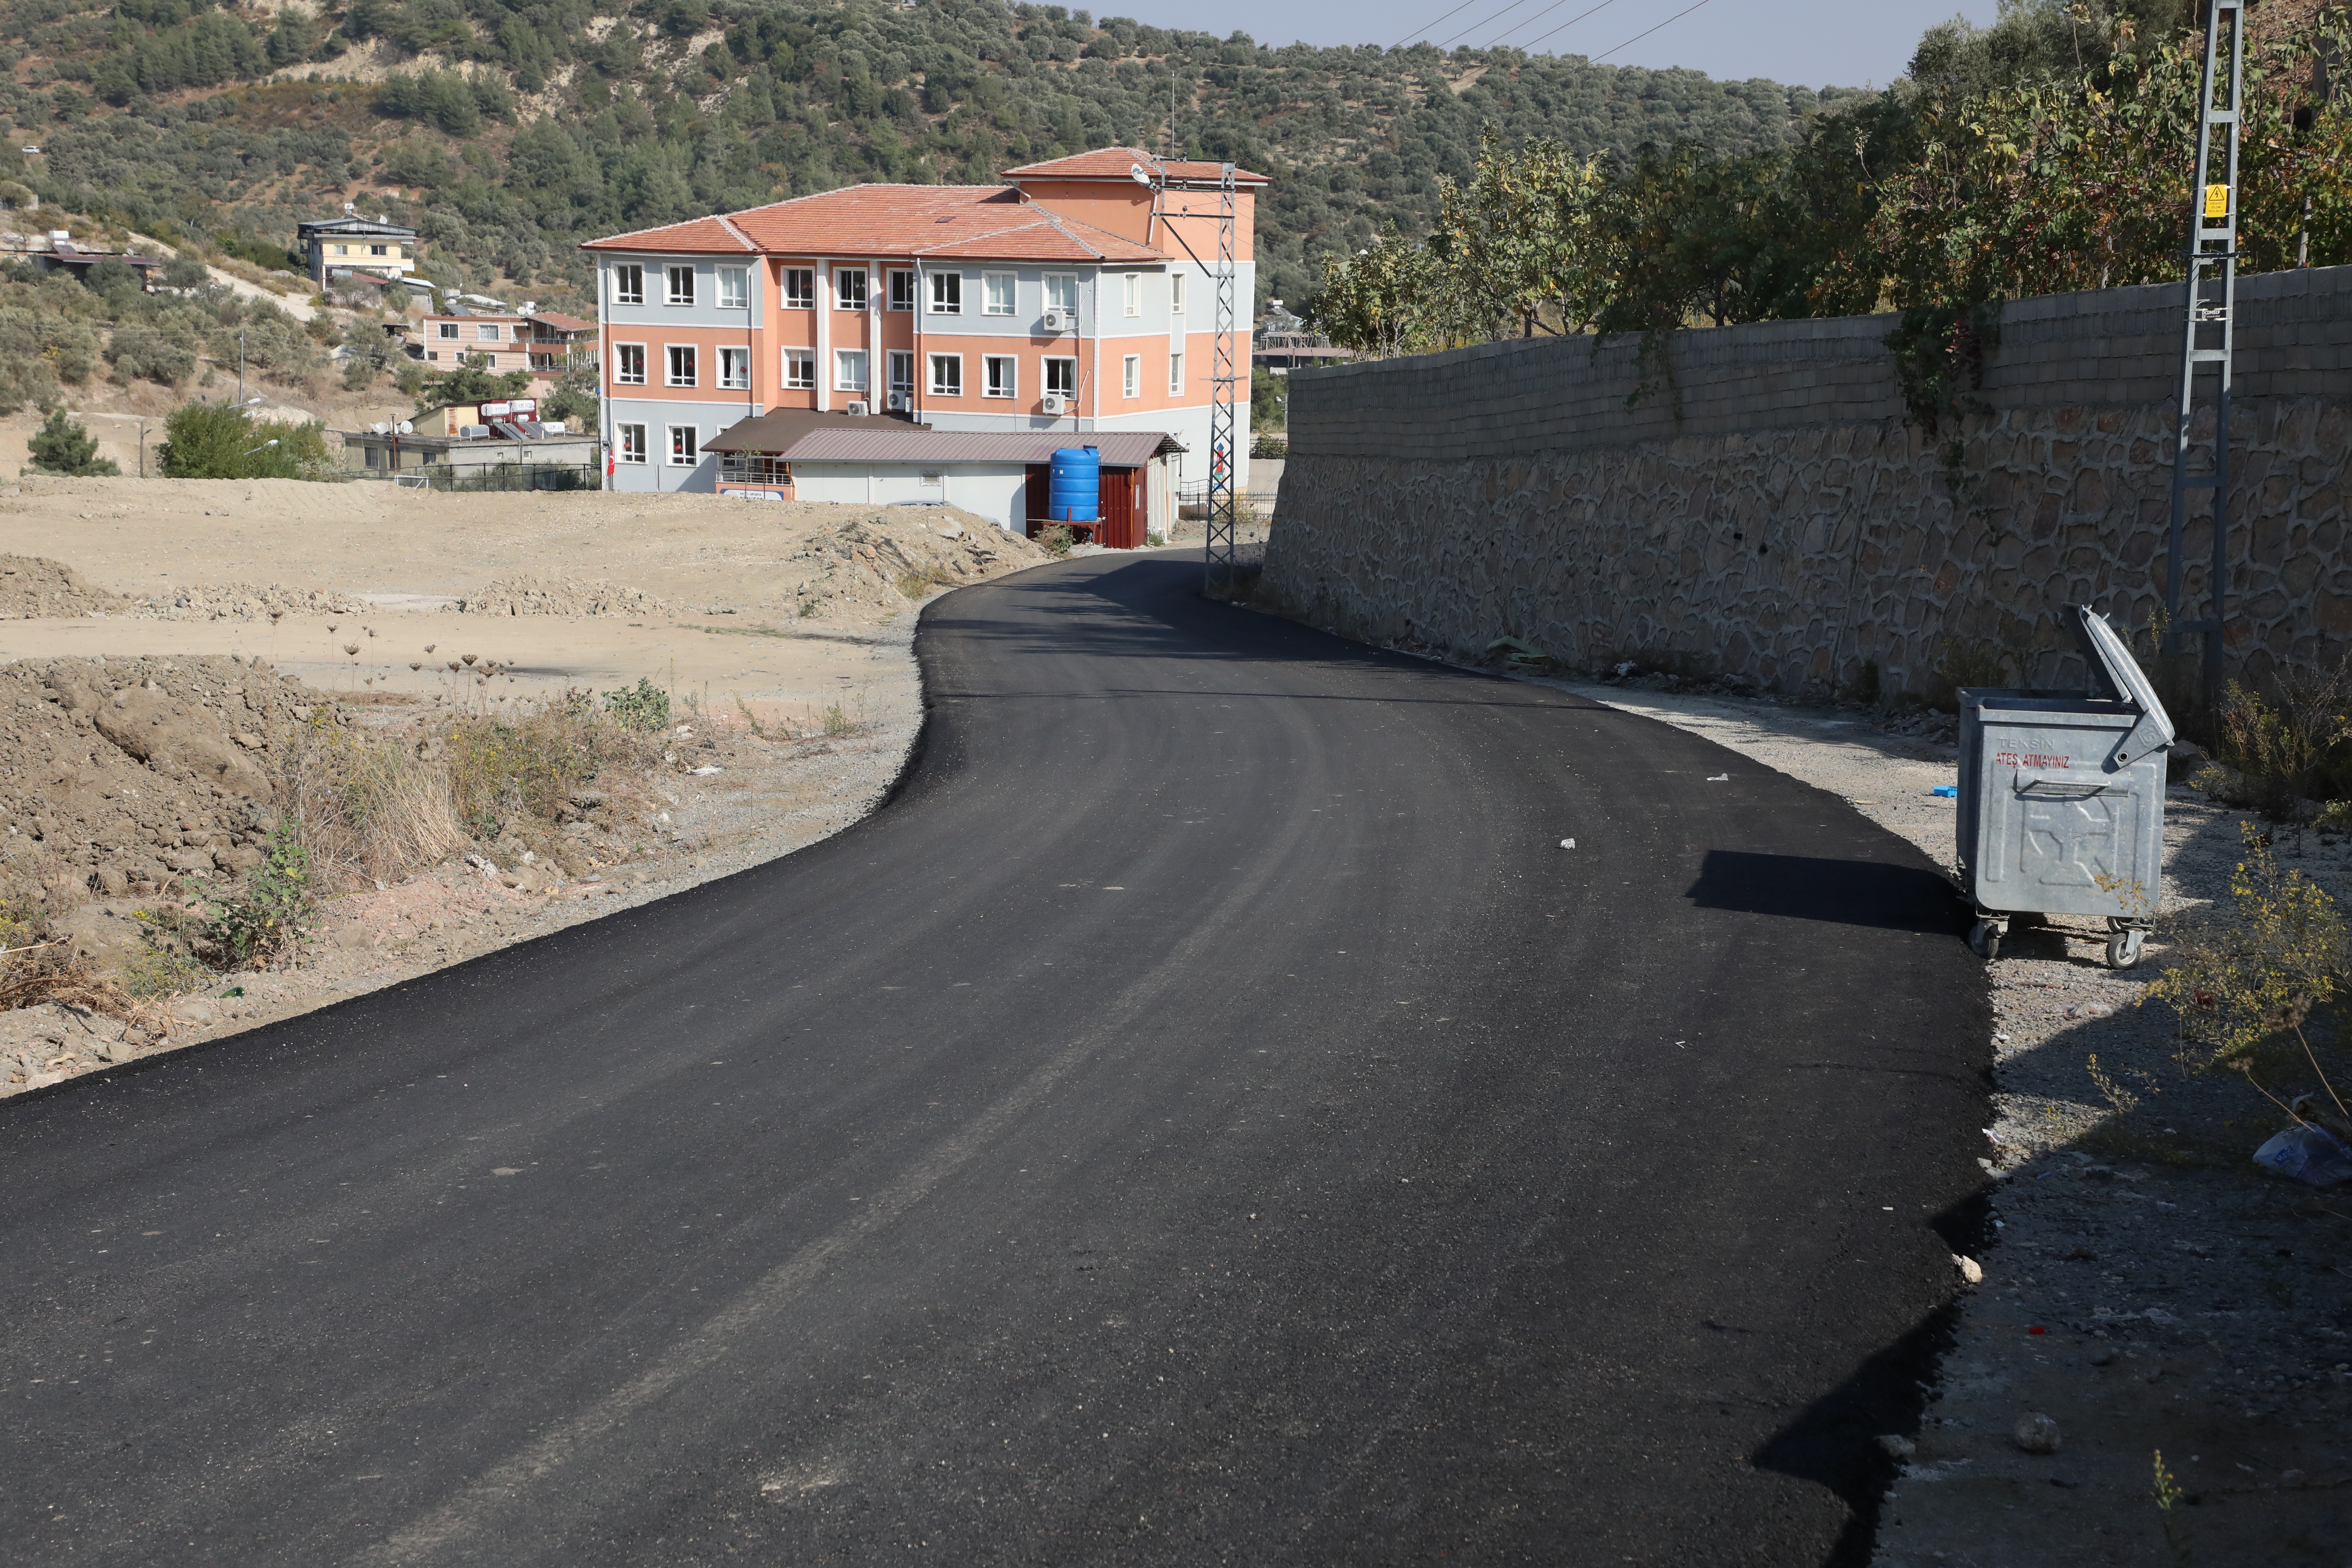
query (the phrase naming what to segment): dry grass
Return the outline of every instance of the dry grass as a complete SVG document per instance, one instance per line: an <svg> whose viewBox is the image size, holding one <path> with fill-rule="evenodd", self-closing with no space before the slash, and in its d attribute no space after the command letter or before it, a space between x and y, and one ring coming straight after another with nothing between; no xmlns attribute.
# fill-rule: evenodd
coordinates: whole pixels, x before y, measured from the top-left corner
<svg viewBox="0 0 2352 1568"><path fill-rule="evenodd" d="M52 942L10 950L0 963L0 1012L54 1003L86 1008L128 1023L145 1022L147 1012L116 980L102 973L64 942Z"/></svg>

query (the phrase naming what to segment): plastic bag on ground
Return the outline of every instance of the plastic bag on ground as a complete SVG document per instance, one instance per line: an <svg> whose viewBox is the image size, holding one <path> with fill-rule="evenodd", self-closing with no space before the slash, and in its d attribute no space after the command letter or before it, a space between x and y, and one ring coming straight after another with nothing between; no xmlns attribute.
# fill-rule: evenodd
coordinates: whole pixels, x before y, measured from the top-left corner
<svg viewBox="0 0 2352 1568"><path fill-rule="evenodd" d="M2352 1147L2321 1127L2302 1123L2279 1133L2263 1143L2253 1154L2255 1163L2277 1173L2292 1177L2315 1186L2326 1187L2352 1177Z"/></svg>

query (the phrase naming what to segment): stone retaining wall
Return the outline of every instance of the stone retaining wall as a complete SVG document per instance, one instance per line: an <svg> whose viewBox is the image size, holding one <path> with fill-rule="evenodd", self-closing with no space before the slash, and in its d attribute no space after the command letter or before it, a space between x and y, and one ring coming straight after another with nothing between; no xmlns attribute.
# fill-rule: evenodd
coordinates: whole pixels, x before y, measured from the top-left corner
<svg viewBox="0 0 2352 1568"><path fill-rule="evenodd" d="M2010 303L1975 413L1934 441L1906 423L1886 337L1894 316L1772 323L1677 334L1672 389L1630 405L1637 371L1633 340L1541 339L1292 374L1289 459L1266 559L1265 591L1318 624L1355 637L1474 652L1511 635L1587 668L1630 657L1793 691L1854 686L1874 663L1883 692L1928 692L1954 669L1950 650L2009 650L2021 679L2055 684L2079 665L2055 618L2063 604L2089 603L2142 628L2161 605L2182 299L2177 284L2051 297ZM2352 445L2352 266L2252 277L2239 286L2229 641L2233 676L2342 658L2352 646L2352 564L2344 549L2346 466ZM2201 499L2185 536L2187 614L2200 614L2210 524Z"/></svg>

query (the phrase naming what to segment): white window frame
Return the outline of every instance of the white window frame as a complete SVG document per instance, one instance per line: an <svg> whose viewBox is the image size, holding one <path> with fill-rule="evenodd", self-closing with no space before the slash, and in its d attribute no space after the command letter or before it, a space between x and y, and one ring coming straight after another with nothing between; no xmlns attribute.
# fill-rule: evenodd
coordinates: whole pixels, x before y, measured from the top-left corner
<svg viewBox="0 0 2352 1568"><path fill-rule="evenodd" d="M698 387L699 367L698 344L665 344L665 385L671 387ZM682 353L686 357L687 374L682 378L678 374L678 357Z"/></svg>
<svg viewBox="0 0 2352 1568"><path fill-rule="evenodd" d="M636 263L614 264L612 270L613 285L613 303L616 305L642 305L645 301L643 265Z"/></svg>
<svg viewBox="0 0 2352 1568"><path fill-rule="evenodd" d="M384 245L370 245L369 253L372 257L386 257L389 253L389 247Z"/></svg>
<svg viewBox="0 0 2352 1568"><path fill-rule="evenodd" d="M436 322L436 336L435 341L458 341L461 335L459 323L453 321Z"/></svg>
<svg viewBox="0 0 2352 1568"><path fill-rule="evenodd" d="M616 342L614 348L614 384L624 385L646 385L646 345L641 342L624 343ZM634 374L631 374L631 362L634 353Z"/></svg>
<svg viewBox="0 0 2352 1568"><path fill-rule="evenodd" d="M1181 315L1186 312L1187 284L1187 275L1181 272L1172 272L1170 276L1171 290L1170 311L1171 315Z"/></svg>
<svg viewBox="0 0 2352 1568"><path fill-rule="evenodd" d="M816 270L814 267L799 268L789 267L782 269L784 308L789 309L814 310L816 302Z"/></svg>
<svg viewBox="0 0 2352 1568"><path fill-rule="evenodd" d="M494 323L484 323L477 325L477 341L484 342L499 342L504 341L502 331L499 325Z"/></svg>
<svg viewBox="0 0 2352 1568"><path fill-rule="evenodd" d="M995 399L1011 399L1018 397L1018 356L1010 354L988 354L983 356L982 397ZM997 376L1001 367L1003 377L1001 386Z"/></svg>
<svg viewBox="0 0 2352 1568"><path fill-rule="evenodd" d="M862 313L869 310L872 299L872 279L870 272L861 268L835 268L833 275L835 306L842 311Z"/></svg>
<svg viewBox="0 0 2352 1568"><path fill-rule="evenodd" d="M623 423L615 426L617 444L617 462L624 464L642 467L649 462L646 426L642 423Z"/></svg>
<svg viewBox="0 0 2352 1568"><path fill-rule="evenodd" d="M1079 300L1078 278L1076 274L1048 273L1044 276L1045 304L1046 309L1061 309L1076 313Z"/></svg>
<svg viewBox="0 0 2352 1568"><path fill-rule="evenodd" d="M1078 381L1078 359L1075 356L1045 356L1042 362L1044 368L1044 391L1047 394L1056 394L1073 397L1076 395ZM1057 379L1064 384L1057 386Z"/></svg>
<svg viewBox="0 0 2352 1568"><path fill-rule="evenodd" d="M665 281L665 306L689 308L695 305L697 298L696 269L692 264L667 264L664 268ZM683 292L678 289L682 279L684 285Z"/></svg>
<svg viewBox="0 0 2352 1568"><path fill-rule="evenodd" d="M1169 359L1169 395L1172 398L1181 398L1184 391L1184 368L1185 353L1181 351L1171 351Z"/></svg>
<svg viewBox="0 0 2352 1568"><path fill-rule="evenodd" d="M947 270L930 274L929 297L928 302L929 313L947 315L961 315L962 275L958 271Z"/></svg>
<svg viewBox="0 0 2352 1568"><path fill-rule="evenodd" d="M983 315L1010 317L1017 313L1018 291L1017 274L992 272L982 274Z"/></svg>
<svg viewBox="0 0 2352 1568"><path fill-rule="evenodd" d="M870 364L867 351L861 349L837 349L834 351L835 376L833 390L865 395L870 386Z"/></svg>
<svg viewBox="0 0 2352 1568"><path fill-rule="evenodd" d="M1123 315L1129 318L1137 318L1142 314L1142 283L1141 275L1138 273L1123 274Z"/></svg>
<svg viewBox="0 0 2352 1568"><path fill-rule="evenodd" d="M751 350L747 347L740 348L722 346L719 350L719 378L717 384L722 389L749 390L751 386Z"/></svg>
<svg viewBox="0 0 2352 1568"><path fill-rule="evenodd" d="M1124 355L1122 365L1122 397L1129 399L1138 398L1140 395L1142 356L1138 354Z"/></svg>
<svg viewBox="0 0 2352 1568"><path fill-rule="evenodd" d="M717 307L722 310L749 310L749 268L722 267L717 269Z"/></svg>
<svg viewBox="0 0 2352 1568"><path fill-rule="evenodd" d="M812 348L786 348L782 351L782 384L788 390L813 390L816 387L815 368L815 351Z"/></svg>
<svg viewBox="0 0 2352 1568"><path fill-rule="evenodd" d="M963 395L962 368L962 354L934 353L928 356L928 395L948 397L960 397Z"/></svg>
<svg viewBox="0 0 2352 1568"><path fill-rule="evenodd" d="M698 466L701 459L698 427L692 425L671 425L667 427L667 467L692 468ZM683 452L679 438L682 433L685 438Z"/></svg>
<svg viewBox="0 0 2352 1568"><path fill-rule="evenodd" d="M887 389L893 393L902 392L910 395L916 390L916 354L911 351L892 350L887 352L886 365Z"/></svg>
<svg viewBox="0 0 2352 1568"><path fill-rule="evenodd" d="M914 270L893 268L887 272L887 309L892 311L912 312L916 310L919 295L918 275Z"/></svg>

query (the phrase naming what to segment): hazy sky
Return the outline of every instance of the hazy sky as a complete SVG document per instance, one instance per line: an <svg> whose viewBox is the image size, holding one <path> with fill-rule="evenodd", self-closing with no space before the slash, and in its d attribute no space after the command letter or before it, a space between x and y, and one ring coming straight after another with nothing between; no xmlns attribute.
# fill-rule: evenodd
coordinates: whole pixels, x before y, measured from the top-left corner
<svg viewBox="0 0 2352 1568"><path fill-rule="evenodd" d="M1112 0L1096 15L1129 15L1152 25L1228 34L1239 29L1264 44L1396 44L1423 38L1449 47L1511 43L1538 53L1572 54L1651 68L1686 67L1719 79L1760 78L1816 87L1883 85L1901 73L1925 27L1958 14L1982 26L1994 18L1996 0L1799 0L1794 5L1760 0L1706 0L1683 16L1692 0L1475 0L1449 16L1453 0Z"/></svg>

